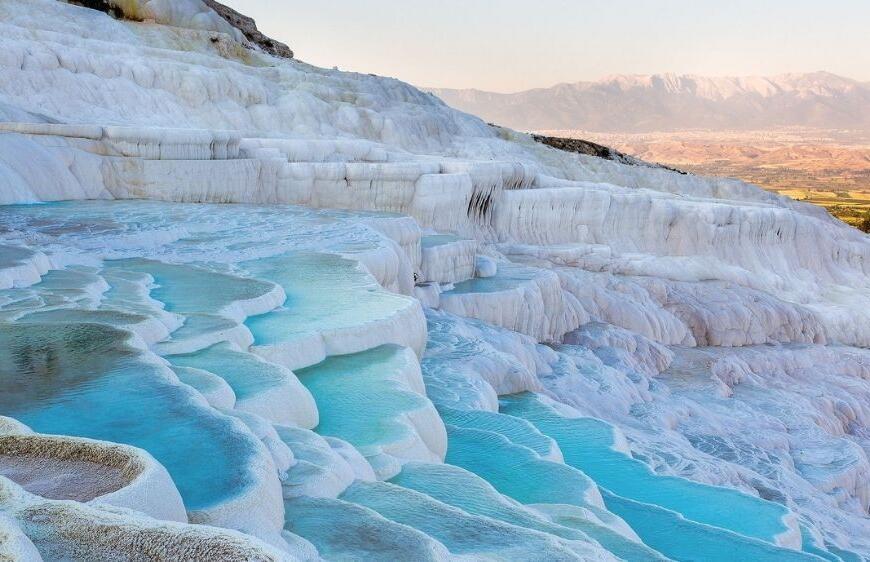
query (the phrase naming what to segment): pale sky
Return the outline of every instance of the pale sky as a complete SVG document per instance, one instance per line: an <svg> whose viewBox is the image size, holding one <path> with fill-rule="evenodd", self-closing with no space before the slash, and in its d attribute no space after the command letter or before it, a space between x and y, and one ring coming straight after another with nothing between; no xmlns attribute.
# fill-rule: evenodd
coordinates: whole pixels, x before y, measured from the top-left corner
<svg viewBox="0 0 870 562"><path fill-rule="evenodd" d="M823 70L870 82L870 0L344 0L222 0L239 11L254 18L263 32L290 45L300 60L322 66L396 77L419 86L434 86L510 92L568 82L597 79L610 74L688 73L718 76L760 75Z"/></svg>

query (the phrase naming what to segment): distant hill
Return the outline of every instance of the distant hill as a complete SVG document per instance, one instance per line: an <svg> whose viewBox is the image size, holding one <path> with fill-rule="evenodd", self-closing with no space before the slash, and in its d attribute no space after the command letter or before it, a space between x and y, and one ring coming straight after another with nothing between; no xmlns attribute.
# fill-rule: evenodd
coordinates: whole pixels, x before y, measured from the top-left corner
<svg viewBox="0 0 870 562"><path fill-rule="evenodd" d="M509 94L503 94L474 90L428 89L449 105L501 125L523 130L579 129L606 132L642 132L696 129L729 130L753 130L788 127L870 129L870 85L826 72L790 74L771 77L708 77L673 74L614 76L593 82L579 82Z"/></svg>

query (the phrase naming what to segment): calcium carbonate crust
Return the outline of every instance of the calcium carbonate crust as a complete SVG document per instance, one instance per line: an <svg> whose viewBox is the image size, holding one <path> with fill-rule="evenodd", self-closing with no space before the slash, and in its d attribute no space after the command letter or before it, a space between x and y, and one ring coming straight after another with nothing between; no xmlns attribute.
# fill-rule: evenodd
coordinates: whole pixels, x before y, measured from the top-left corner
<svg viewBox="0 0 870 562"><path fill-rule="evenodd" d="M248 486L204 509L186 510L170 471L140 448L88 439L37 434L12 418L0 422L0 513L0 559L125 559L146 552L155 559L312 560L322 556L504 557L578 559L685 557L685 552L631 517L640 508L648 521L771 561L868 552L866 516L870 501L866 406L870 339L870 239L817 209L735 180L707 178L544 147L528 135L493 127L397 80L317 68L276 54L247 24L209 0L98 0L109 14L54 0L8 0L0 6L0 205L59 201L43 207L0 208L0 321L21 329L94 323L125 333L127 351L185 398L185 408L223 420L253 451L247 461ZM715 494L754 513L739 521L704 513L705 498L685 507L608 480L626 497L617 497L575 449L609 442L594 453L657 483L670 476L687 494ZM106 476L94 497L51 499L59 488L22 477L22 468L49 474L68 466ZM190 311L159 292L170 285L150 268L165 265L176 275L210 279L214 303ZM214 349L264 376L260 387L177 358ZM356 373L379 391L350 396L322 381ZM391 358L368 374L353 362L374 352ZM222 299L223 290L252 283L260 289ZM292 274L294 266L320 272L323 282ZM492 468L500 453L522 464ZM322 522L323 516L346 522L339 533ZM563 429L586 433L579 444L566 439ZM312 314L300 305L327 293ZM325 411L353 422L329 426ZM330 300L358 313L349 320ZM264 335L257 322L281 328ZM350 407L365 400L375 412Z"/></svg>

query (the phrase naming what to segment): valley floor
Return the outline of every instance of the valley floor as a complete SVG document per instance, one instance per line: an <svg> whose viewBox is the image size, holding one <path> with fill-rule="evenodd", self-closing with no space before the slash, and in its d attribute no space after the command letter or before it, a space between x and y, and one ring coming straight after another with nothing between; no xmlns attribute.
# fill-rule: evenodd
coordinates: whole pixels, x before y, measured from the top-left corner
<svg viewBox="0 0 870 562"><path fill-rule="evenodd" d="M547 131L548 134L586 139L601 143L648 161L657 162L699 175L733 177L758 185L777 193L823 207L838 219L870 233L870 134L853 131L834 131L811 129L784 129L764 131L686 131L628 134L575 131Z"/></svg>

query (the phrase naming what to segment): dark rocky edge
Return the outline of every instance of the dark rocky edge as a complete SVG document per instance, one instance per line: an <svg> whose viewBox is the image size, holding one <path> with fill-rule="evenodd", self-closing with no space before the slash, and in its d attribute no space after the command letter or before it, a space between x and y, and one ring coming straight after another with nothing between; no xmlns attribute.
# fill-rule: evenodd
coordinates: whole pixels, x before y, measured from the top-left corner
<svg viewBox="0 0 870 562"><path fill-rule="evenodd" d="M253 19L238 12L229 7L212 0L202 0L204 4L213 10L232 26L241 31L248 41L265 52L277 57L292 59L294 55L293 51L285 44L271 39L259 31ZM135 21L143 21L137 14L126 12L116 0L67 0L68 3L104 12L117 19L125 19Z"/></svg>
<svg viewBox="0 0 870 562"><path fill-rule="evenodd" d="M240 13L231 8L213 0L203 0L203 2L218 14L231 25L240 30L249 41L271 55L278 57L292 59L294 55L293 51L285 44L274 40L268 37L258 30L255 21L251 18Z"/></svg>
<svg viewBox="0 0 870 562"><path fill-rule="evenodd" d="M127 19L135 21L142 21L138 18L131 14L126 14L122 8L109 0L67 0L67 3L103 12L117 19Z"/></svg>
<svg viewBox="0 0 870 562"><path fill-rule="evenodd" d="M603 145L580 139L576 139L546 136L533 134L531 136L535 141L563 151L570 152L592 156L614 161L624 164L654 168L660 168L686 175L687 173L683 171L656 163L650 163Z"/></svg>

